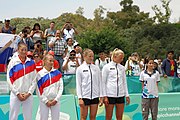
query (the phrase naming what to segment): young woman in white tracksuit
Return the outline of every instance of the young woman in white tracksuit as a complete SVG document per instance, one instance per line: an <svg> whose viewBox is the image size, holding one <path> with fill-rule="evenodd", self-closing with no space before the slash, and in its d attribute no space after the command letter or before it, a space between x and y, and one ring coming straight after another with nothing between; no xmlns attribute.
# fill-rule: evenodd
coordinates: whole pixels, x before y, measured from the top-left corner
<svg viewBox="0 0 180 120"><path fill-rule="evenodd" d="M125 67L120 64L123 60L124 56L124 52L121 50L116 48L113 52L112 55L112 61L104 66L102 70L102 79L103 91L104 101L106 112L106 120L112 120L113 111L114 105L116 108L116 119L118 120L122 120L122 117L124 109L125 97L126 99L126 103L129 104L130 102L127 86L126 80Z"/></svg>
<svg viewBox="0 0 180 120"><path fill-rule="evenodd" d="M92 63L94 58L94 54L92 50L88 49L85 49L83 53L84 59L85 61L77 68L76 73L76 87L77 95L79 100L80 112L80 119L82 120L86 120L88 112L88 108L90 108L90 118L91 120L95 120L98 107L98 104L102 105L103 102L102 97L102 89L101 84L100 69ZM99 98L100 96L100 100Z"/></svg>
<svg viewBox="0 0 180 120"><path fill-rule="evenodd" d="M34 78L34 77L36 74L35 65L34 61L27 57L26 55L27 51L27 47L26 44L22 43L21 42L18 46L18 54L17 56L12 58L8 66L7 73L7 81L10 87L11 92L10 95L10 105L9 120L17 120L18 118L18 114L20 110L21 104L22 106L22 110L23 116L25 120L32 120L32 111L33 99L33 95L32 95L34 91L36 86L36 82Z"/></svg>
<svg viewBox="0 0 180 120"><path fill-rule="evenodd" d="M48 120L49 110L51 110L51 119L54 120L59 120L60 106L60 98L62 94L63 90L63 84L62 75L60 71L56 69L53 68L54 61L54 57L52 55L48 54L43 58L44 65L43 69L38 72L36 77L38 90L38 94L40 101L40 120Z"/></svg>

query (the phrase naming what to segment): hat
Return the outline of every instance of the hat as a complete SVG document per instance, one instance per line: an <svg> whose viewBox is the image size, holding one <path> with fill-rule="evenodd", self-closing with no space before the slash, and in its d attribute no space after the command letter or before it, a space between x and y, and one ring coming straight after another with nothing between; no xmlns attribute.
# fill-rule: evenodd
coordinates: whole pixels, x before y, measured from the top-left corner
<svg viewBox="0 0 180 120"><path fill-rule="evenodd" d="M47 53L49 54L53 56L54 56L54 51L51 50Z"/></svg>
<svg viewBox="0 0 180 120"><path fill-rule="evenodd" d="M75 50L71 50L70 53L76 53L76 51Z"/></svg>
<svg viewBox="0 0 180 120"><path fill-rule="evenodd" d="M156 59L153 61L156 63L158 63L158 60Z"/></svg>
<svg viewBox="0 0 180 120"><path fill-rule="evenodd" d="M75 42L74 44L74 48L77 48L75 47L80 46L78 42Z"/></svg>
<svg viewBox="0 0 180 120"><path fill-rule="evenodd" d="M5 22L10 22L10 19L5 19Z"/></svg>
<svg viewBox="0 0 180 120"><path fill-rule="evenodd" d="M40 43L42 46L42 41L41 40L37 40L34 44L36 44Z"/></svg>
<svg viewBox="0 0 180 120"><path fill-rule="evenodd" d="M33 56L33 53L30 51L28 51L27 54L27 56Z"/></svg>

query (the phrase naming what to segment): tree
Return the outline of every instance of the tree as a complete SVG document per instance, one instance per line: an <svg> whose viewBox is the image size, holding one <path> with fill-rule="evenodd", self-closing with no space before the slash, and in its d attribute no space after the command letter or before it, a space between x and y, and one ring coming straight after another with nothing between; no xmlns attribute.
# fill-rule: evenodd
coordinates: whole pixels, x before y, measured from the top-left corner
<svg viewBox="0 0 180 120"><path fill-rule="evenodd" d="M84 12L84 8L83 7L79 7L76 11L76 14L83 16Z"/></svg>
<svg viewBox="0 0 180 120"><path fill-rule="evenodd" d="M162 2L162 6L164 9L165 13L162 12L161 8L156 5L155 4L152 8L155 13L154 20L155 18L155 22L156 21L159 23L167 23L165 24L169 23L169 21L172 11L169 6L169 5L171 1L172 0L159 0Z"/></svg>

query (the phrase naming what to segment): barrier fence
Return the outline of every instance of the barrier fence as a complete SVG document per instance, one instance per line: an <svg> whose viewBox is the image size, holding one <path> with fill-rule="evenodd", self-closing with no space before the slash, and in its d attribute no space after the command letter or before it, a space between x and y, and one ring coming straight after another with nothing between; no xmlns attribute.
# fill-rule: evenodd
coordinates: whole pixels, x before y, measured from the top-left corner
<svg viewBox="0 0 180 120"><path fill-rule="evenodd" d="M179 120L180 118L180 106L179 102L180 98L180 78L175 78L169 77L167 78L161 78L161 82L159 84L159 90L160 94L159 95L159 103L158 120L168 120L170 119L175 120ZM64 87L64 91L60 101L61 105L60 106L60 120L79 120L80 112L80 108L78 104L78 100L76 96L76 84L75 75L64 75L63 77ZM141 105L141 84L139 81L139 77L131 77L127 76L127 80L128 88L130 94L131 104L127 106L125 106L125 108L123 116L123 120L142 120ZM9 110L9 91L8 86L6 82L6 74L1 72L0 77L0 120L8 120ZM39 119L38 108L39 101L36 95L34 95L33 112L33 120ZM98 109L97 118L97 120L104 120L105 118L105 110L104 106L103 106ZM23 120L21 109L18 120ZM113 120L115 120L115 115L113 115ZM8 94L6 95L1 95L3 94Z"/></svg>

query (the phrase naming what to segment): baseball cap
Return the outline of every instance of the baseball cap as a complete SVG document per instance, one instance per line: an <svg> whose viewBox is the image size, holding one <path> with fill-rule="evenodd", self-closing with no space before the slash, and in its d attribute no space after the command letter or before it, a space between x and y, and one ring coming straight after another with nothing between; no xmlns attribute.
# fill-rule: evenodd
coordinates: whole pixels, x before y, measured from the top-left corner
<svg viewBox="0 0 180 120"><path fill-rule="evenodd" d="M49 54L53 56L54 56L54 51L51 50L47 53Z"/></svg>

